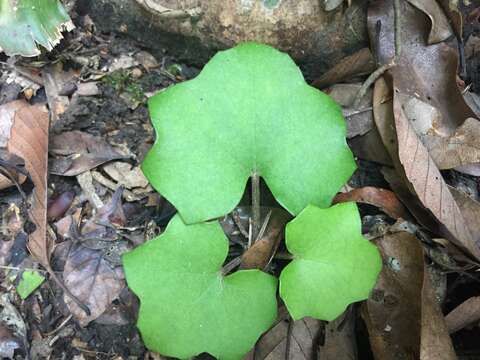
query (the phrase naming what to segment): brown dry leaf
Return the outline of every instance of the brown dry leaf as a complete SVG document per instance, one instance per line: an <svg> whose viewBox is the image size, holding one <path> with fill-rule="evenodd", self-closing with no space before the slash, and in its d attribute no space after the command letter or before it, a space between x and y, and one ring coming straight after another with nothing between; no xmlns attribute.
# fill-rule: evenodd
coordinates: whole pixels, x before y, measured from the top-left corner
<svg viewBox="0 0 480 360"><path fill-rule="evenodd" d="M56 64L44 67L42 71L42 77L44 80L44 85L49 107L51 112L52 122L54 124L58 120L59 116L67 110L70 102L68 96L60 95L60 93L65 84L73 79L73 71L65 72L61 61Z"/></svg>
<svg viewBox="0 0 480 360"><path fill-rule="evenodd" d="M376 81L374 89L373 106L374 118L377 130L386 150L390 155L396 170L385 167L382 170L383 175L393 190L414 216L421 224L430 229L438 229L438 221L433 216L422 204L418 198L411 190L398 158L398 146L396 136L393 114L393 107L391 97L392 97L390 89L384 79L382 78Z"/></svg>
<svg viewBox="0 0 480 360"><path fill-rule="evenodd" d="M480 122L474 118L469 118L450 135L444 130L438 129L439 125L443 123L442 116L439 110L429 104L422 101L417 98L399 93L396 96L401 104L405 114L417 135L429 152L436 165L441 169L450 169L462 166L480 163Z"/></svg>
<svg viewBox="0 0 480 360"><path fill-rule="evenodd" d="M345 193L338 193L333 200L333 204L352 201L369 204L377 207L391 217L395 219L401 218L407 220L411 217L404 206L393 192L385 189L370 187L365 187L361 188L357 188Z"/></svg>
<svg viewBox="0 0 480 360"><path fill-rule="evenodd" d="M472 297L468 299L459 305L448 314L445 319L449 333L454 333L480 320L480 296Z"/></svg>
<svg viewBox="0 0 480 360"><path fill-rule="evenodd" d="M342 59L339 63L329 70L319 78L313 81L312 86L321 89L331 85L342 82L354 76L358 76L368 74L375 70L375 62L369 48L363 48L353 54Z"/></svg>
<svg viewBox="0 0 480 360"><path fill-rule="evenodd" d="M285 307L279 310L279 316L275 325L259 339L254 350L254 354L250 354L246 359L257 360L274 360L281 359L302 360L308 360L315 359L317 352L319 331L321 326L321 321L310 318L306 318L296 321L290 320ZM286 351L290 353L286 357Z"/></svg>
<svg viewBox="0 0 480 360"><path fill-rule="evenodd" d="M442 138L434 137L431 142L430 153L435 162L440 169L449 169L464 165L476 164L480 163L480 122L476 119L472 118L468 118L455 132L453 135L448 138Z"/></svg>
<svg viewBox="0 0 480 360"><path fill-rule="evenodd" d="M348 140L349 146L356 157L366 160L376 162L383 165L392 166L392 161L389 154L386 150L378 131L376 127L372 129L364 135L355 137Z"/></svg>
<svg viewBox="0 0 480 360"><path fill-rule="evenodd" d="M374 289L369 299L362 306L362 315L366 323L373 352L375 359L384 360L393 359L420 359L424 360L437 359L451 360L456 359L448 332L446 332L445 322L434 294L429 277L428 269L424 264L424 253L420 242L414 235L402 231L382 236L375 241L382 255L384 266Z"/></svg>
<svg viewBox="0 0 480 360"><path fill-rule="evenodd" d="M103 139L80 131L76 130L63 133L53 136L50 146L50 153L53 155L61 155L64 157L58 157L53 159L50 165L50 173L65 176L75 176L94 168L106 162L117 159L125 159L130 158L116 150Z"/></svg>
<svg viewBox="0 0 480 360"><path fill-rule="evenodd" d="M423 251L418 241L413 235L406 232L397 232L380 238L375 241L382 255L384 265L376 285L369 298L362 306L362 313L368 329L372 351L376 359L382 360L395 359L419 359L421 312L420 297L423 279Z"/></svg>
<svg viewBox="0 0 480 360"><path fill-rule="evenodd" d="M439 0L439 2L446 15L449 20L454 32L457 37L461 39L463 35L463 17L461 13L458 8L459 3L458 0Z"/></svg>
<svg viewBox="0 0 480 360"><path fill-rule="evenodd" d="M445 226L449 240L453 241L458 245L467 250L478 259L480 259L480 246L474 241L472 236L460 210L441 174L426 149L417 136L405 115L400 103L394 98L394 107L395 125L398 138L398 157L413 190L425 207L430 210L437 220Z"/></svg>
<svg viewBox="0 0 480 360"><path fill-rule="evenodd" d="M242 261L239 269L259 269L263 270L270 262L278 246L284 235L285 224L292 218L286 211L279 209L273 209L267 226L263 236L252 245L242 256Z"/></svg>
<svg viewBox="0 0 480 360"><path fill-rule="evenodd" d="M422 209L414 198L411 204L406 200L406 191L399 195L417 219L431 230L438 233L452 241L457 245L468 251L475 257L480 258L480 247L475 243L462 215L448 187L425 147L417 136L416 132L405 115L402 105L397 96L399 90L395 88L395 94L393 102L393 110L391 103L382 101L389 93L389 88L384 80L380 79L375 83L373 107L375 122L384 144L392 158L396 170L400 177L400 182L405 184L411 193L417 196L424 208L428 209L431 214Z"/></svg>
<svg viewBox="0 0 480 360"><path fill-rule="evenodd" d="M355 317L352 312L347 311L347 313L343 314L333 321L329 322L325 327L325 339L323 345L319 346L318 360L355 360L358 358L357 353L357 347L355 335Z"/></svg>
<svg viewBox="0 0 480 360"><path fill-rule="evenodd" d="M90 309L90 315L87 315L69 296L64 296L64 300L73 315L79 322L81 326L85 326L91 321L98 317L111 305L112 301L116 299L125 285L124 281L119 275L103 257L101 251L89 249L79 245L71 251L66 262L63 274L66 287L84 304Z"/></svg>
<svg viewBox="0 0 480 360"><path fill-rule="evenodd" d="M456 85L458 58L456 50L444 43L429 45L426 42L430 29L423 13L405 1L401 1L401 57L397 61L397 65L389 70L389 74L394 78L395 86L400 94L417 98L439 110L442 115L440 123L436 124L436 130L440 133L450 136L466 119L475 115L465 102L461 93ZM395 53L393 0L374 1L368 10L368 29L371 39L379 39L375 47L375 54L382 65L390 62ZM381 23L380 30L377 23Z"/></svg>
<svg viewBox="0 0 480 360"><path fill-rule="evenodd" d="M48 113L44 106L36 105L33 106L23 101L14 101L0 107L0 113L6 112L13 116L13 120L10 135L7 146L8 151L24 159L26 168L34 185L30 217L36 228L34 232L29 236L28 248L32 254L46 269L50 269L49 260L51 251L51 247L46 235L47 215L47 182L48 140L49 120Z"/></svg>
<svg viewBox="0 0 480 360"><path fill-rule="evenodd" d="M428 44L438 43L447 39L452 35L452 31L449 24L447 19L442 9L439 5L436 0L407 0L414 6L421 10L423 12L430 18L431 24L431 29L428 38Z"/></svg>
<svg viewBox="0 0 480 360"><path fill-rule="evenodd" d="M347 137L348 139L365 134L370 131L373 127L372 100L372 93L369 89L365 95L357 108L352 108L353 103L358 92L362 85L360 84L339 84L329 87L325 92L343 107L343 114L346 120L347 126Z"/></svg>
<svg viewBox="0 0 480 360"><path fill-rule="evenodd" d="M431 276L426 265L424 268L422 293L421 296L421 306L422 310L421 315L421 333L420 356L420 360L455 360L457 359L449 333L447 329L447 325L436 296L435 291L432 285Z"/></svg>

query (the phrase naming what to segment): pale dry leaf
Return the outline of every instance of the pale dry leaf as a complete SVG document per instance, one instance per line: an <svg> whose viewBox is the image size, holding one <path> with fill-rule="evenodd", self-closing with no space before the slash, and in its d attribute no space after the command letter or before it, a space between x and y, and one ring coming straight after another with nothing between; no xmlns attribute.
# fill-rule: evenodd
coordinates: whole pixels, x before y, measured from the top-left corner
<svg viewBox="0 0 480 360"><path fill-rule="evenodd" d="M81 326L85 326L91 321L100 316L111 304L119 295L125 284L116 271L103 257L101 251L89 249L79 245L70 252L66 262L63 274L65 285L76 297L90 309L90 315L87 315L69 296L64 296L64 300L73 315L79 322Z"/></svg>
<svg viewBox="0 0 480 360"><path fill-rule="evenodd" d="M343 1L344 0L324 0L324 6L326 11L332 11L342 5Z"/></svg>
<svg viewBox="0 0 480 360"><path fill-rule="evenodd" d="M455 132L452 136L445 138L427 136L427 140L430 153L435 162L440 169L448 169L455 168L460 166L476 164L480 163L480 121L473 118L468 118Z"/></svg>
<svg viewBox="0 0 480 360"><path fill-rule="evenodd" d="M445 319L449 333L454 333L480 320L480 296L472 297L468 299L459 305L448 314Z"/></svg>
<svg viewBox="0 0 480 360"><path fill-rule="evenodd" d="M431 22L431 29L428 38L428 44L438 43L447 39L453 34L447 18L444 12L437 2L436 0L406 0L423 12L428 16Z"/></svg>
<svg viewBox="0 0 480 360"><path fill-rule="evenodd" d="M130 189L139 187L144 188L148 186L149 182L143 174L142 170L138 166L134 168L131 164L124 162L120 162L116 161L103 166L103 170L114 180L120 185L126 186L124 188Z"/></svg>

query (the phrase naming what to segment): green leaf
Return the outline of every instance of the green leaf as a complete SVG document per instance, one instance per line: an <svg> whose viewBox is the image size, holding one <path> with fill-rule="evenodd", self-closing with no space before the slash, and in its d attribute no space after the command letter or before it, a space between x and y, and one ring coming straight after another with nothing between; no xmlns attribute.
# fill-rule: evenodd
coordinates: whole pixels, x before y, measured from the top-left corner
<svg viewBox="0 0 480 360"><path fill-rule="evenodd" d="M164 355L182 358L187 358L206 351L219 359L239 359L252 348L261 334L268 329L275 320L277 311L276 298L277 279L258 270L239 271L226 277L222 275L220 269L228 251L228 242L218 222L185 225L177 214L170 222L165 232L160 236L122 256L128 285L141 299L139 319L137 324L147 347Z"/></svg>
<svg viewBox="0 0 480 360"><path fill-rule="evenodd" d="M63 38L61 32L63 29L70 30L74 27L66 11L62 5L58 0L0 0L0 50L4 50L7 55L21 55L27 57L35 56L40 54L37 44L41 45L49 51Z"/></svg>
<svg viewBox="0 0 480 360"><path fill-rule="evenodd" d="M20 281L16 289L19 296L23 299L25 299L39 287L43 282L46 279L36 271L24 271L22 275L22 279Z"/></svg>
<svg viewBox="0 0 480 360"><path fill-rule="evenodd" d="M263 177L278 202L292 214L297 214L310 203L327 208L337 191L351 175L355 168L354 160L345 140L345 123L339 106L325 94L306 84L300 71L290 57L268 46L254 43L244 43L232 49L217 53L195 79L174 86L150 99L149 108L157 136L156 142L143 163L143 171L153 186L173 204L188 224L215 218L230 212L241 199L248 177L256 172Z"/></svg>
<svg viewBox="0 0 480 360"><path fill-rule="evenodd" d="M323 320L331 321L339 316L350 303L366 299L374 285L382 265L381 258L376 247L361 235L361 223L359 214L355 203L342 203L327 209L321 209L314 206L309 206L296 218L286 225L286 242L288 250L294 255L294 260L283 269L280 278L280 295L284 301L293 319L297 320L303 317L308 316Z"/></svg>

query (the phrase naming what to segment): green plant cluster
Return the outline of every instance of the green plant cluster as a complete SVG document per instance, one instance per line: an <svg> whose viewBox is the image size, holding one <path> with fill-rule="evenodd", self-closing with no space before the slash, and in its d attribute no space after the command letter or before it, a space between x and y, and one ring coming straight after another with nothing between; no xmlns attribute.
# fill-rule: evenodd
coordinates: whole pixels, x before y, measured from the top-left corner
<svg viewBox="0 0 480 360"><path fill-rule="evenodd" d="M124 255L123 260L128 285L141 299L138 326L147 347L164 355L186 359L205 351L220 359L239 359L254 346L260 335L272 325L277 315L277 278L258 270L241 270L225 277L221 270L228 252L228 241L216 219L230 212L240 201L249 177L262 177L278 202L296 218L286 225L286 247L294 258L281 272L279 293L294 320L307 316L331 321L341 314L350 303L367 298L381 268L381 260L377 249L361 235L361 223L356 204L348 203L330 207L332 198L355 170L355 163L345 138L345 123L339 106L325 94L309 86L290 57L268 46L255 43L245 43L215 55L196 78L174 86L149 99L149 108L158 139L143 162L142 168L152 185L176 207L178 212L162 235Z"/></svg>

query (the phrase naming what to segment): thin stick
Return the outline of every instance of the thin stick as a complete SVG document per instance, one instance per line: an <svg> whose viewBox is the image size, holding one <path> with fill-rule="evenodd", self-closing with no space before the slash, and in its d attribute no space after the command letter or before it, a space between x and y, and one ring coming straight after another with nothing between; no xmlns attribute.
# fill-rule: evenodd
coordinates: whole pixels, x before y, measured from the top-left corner
<svg viewBox="0 0 480 360"><path fill-rule="evenodd" d="M270 210L266 217L258 234L256 239L254 240L256 241L260 240L263 236L265 232L269 222L272 212L272 210Z"/></svg>
<svg viewBox="0 0 480 360"><path fill-rule="evenodd" d="M225 265L222 269L222 275L226 275L232 271L235 268L240 265L240 264L242 260L242 256L238 256Z"/></svg>
<svg viewBox="0 0 480 360"><path fill-rule="evenodd" d="M354 109L358 108L362 99L372 84L388 70L393 67L395 64L395 62L393 58L390 62L383 65L373 72L362 85L357 94L353 103L353 107Z"/></svg>
<svg viewBox="0 0 480 360"><path fill-rule="evenodd" d="M397 59L400 57L402 48L401 47L402 40L401 35L401 18L400 14L401 10L400 0L394 0L394 15L395 37L395 58Z"/></svg>
<svg viewBox="0 0 480 360"><path fill-rule="evenodd" d="M259 233L260 229L261 214L260 203L260 178L258 173L254 172L251 177L252 191L252 220L253 222L252 227L253 231L252 235L252 239L256 239Z"/></svg>

